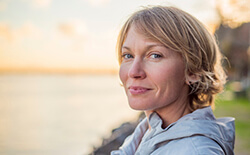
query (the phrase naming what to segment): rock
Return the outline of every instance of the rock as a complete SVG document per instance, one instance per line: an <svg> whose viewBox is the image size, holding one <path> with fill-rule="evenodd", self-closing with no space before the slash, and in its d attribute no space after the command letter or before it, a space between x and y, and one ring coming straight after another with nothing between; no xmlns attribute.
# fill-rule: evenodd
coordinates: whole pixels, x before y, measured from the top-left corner
<svg viewBox="0 0 250 155"><path fill-rule="evenodd" d="M89 154L92 155L109 155L112 150L117 150L123 143L126 138L127 137L131 134L132 134L135 128L140 121L145 117L144 113L141 113L137 120L138 121L132 122L127 122L123 123L120 127L113 129L112 132L111 136L109 138L105 138L102 140L102 144L101 146L96 148L94 146L92 153Z"/></svg>

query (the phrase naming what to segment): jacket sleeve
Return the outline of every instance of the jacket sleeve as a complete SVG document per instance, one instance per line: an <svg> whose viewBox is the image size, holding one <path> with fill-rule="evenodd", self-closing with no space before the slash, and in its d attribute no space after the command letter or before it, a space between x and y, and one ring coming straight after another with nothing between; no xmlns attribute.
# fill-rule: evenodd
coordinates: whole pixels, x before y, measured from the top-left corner
<svg viewBox="0 0 250 155"><path fill-rule="evenodd" d="M190 144L191 142L193 146L197 153L197 155L225 155L225 153L221 146L218 143L211 139L207 137L203 136L194 136L196 137L191 137L190 140Z"/></svg>
<svg viewBox="0 0 250 155"><path fill-rule="evenodd" d="M157 155L162 154L171 155L173 154L184 155L225 155L224 151L223 150L220 146L219 144L218 144L214 141L206 137L202 136L197 136L193 137L190 137L177 140L171 141L164 145L164 143L153 152L152 151L152 155Z"/></svg>

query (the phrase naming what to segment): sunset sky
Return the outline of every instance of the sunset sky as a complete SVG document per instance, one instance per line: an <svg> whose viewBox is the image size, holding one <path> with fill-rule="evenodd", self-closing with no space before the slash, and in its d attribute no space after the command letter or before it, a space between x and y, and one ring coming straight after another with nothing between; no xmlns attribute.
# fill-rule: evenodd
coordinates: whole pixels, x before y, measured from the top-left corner
<svg viewBox="0 0 250 155"><path fill-rule="evenodd" d="M171 5L182 9L194 15L203 22L208 25L218 23L218 17L215 11L215 0L125 0L38 0L0 0L0 70L16 69L17 68L34 69L38 68L67 69L98 68L99 69L117 69L118 65L115 52L116 37L121 26L130 14L142 6L159 4L164 5Z"/></svg>

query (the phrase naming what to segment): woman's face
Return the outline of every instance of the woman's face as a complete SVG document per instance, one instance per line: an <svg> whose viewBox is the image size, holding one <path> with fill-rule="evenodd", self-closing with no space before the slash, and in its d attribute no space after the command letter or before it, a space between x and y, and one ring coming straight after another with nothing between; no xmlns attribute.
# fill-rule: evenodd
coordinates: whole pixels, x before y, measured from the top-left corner
<svg viewBox="0 0 250 155"><path fill-rule="evenodd" d="M176 52L174 52L167 48L163 44L148 39L136 31L136 29L132 26L129 30L127 36L123 45L121 54L122 58L119 75L125 89L130 107L136 110L142 110L146 111L159 109L182 102L187 102L188 86L185 82L185 78L184 69L185 71L184 63L180 54Z"/></svg>

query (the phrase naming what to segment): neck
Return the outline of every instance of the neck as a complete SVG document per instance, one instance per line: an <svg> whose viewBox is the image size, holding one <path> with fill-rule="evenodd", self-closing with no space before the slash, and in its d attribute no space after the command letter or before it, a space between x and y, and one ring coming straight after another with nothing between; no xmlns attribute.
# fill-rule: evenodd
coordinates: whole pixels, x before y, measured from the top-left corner
<svg viewBox="0 0 250 155"><path fill-rule="evenodd" d="M162 123L162 128L165 128L172 123L176 122L178 120L185 115L191 113L189 106L188 99L189 98L186 98L185 102L176 102L159 109L154 110L150 111L145 111L145 115L149 118L149 115L154 112L155 112L159 115L162 120L163 124ZM152 129L148 121L149 130Z"/></svg>

